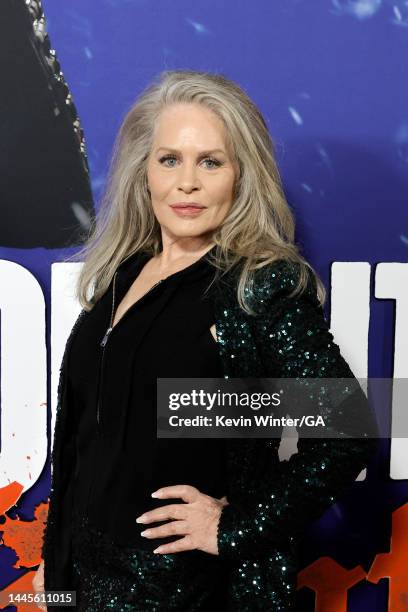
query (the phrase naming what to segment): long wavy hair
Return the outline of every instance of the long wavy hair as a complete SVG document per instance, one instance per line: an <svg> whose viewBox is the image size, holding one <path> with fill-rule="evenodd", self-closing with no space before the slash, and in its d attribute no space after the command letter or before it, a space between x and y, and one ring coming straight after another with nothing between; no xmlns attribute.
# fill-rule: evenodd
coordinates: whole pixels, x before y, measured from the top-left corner
<svg viewBox="0 0 408 612"><path fill-rule="evenodd" d="M162 71L140 95L127 113L120 127L114 145L105 189L97 215L93 218L83 247L68 260L83 261L76 288L76 296L83 308L90 310L108 288L117 267L123 259L140 250L150 253L152 257L160 253L162 246L160 226L153 212L147 180L147 162L151 151L158 115L171 104L199 104L214 112L223 122L226 129L228 149L239 167L232 205L224 220L211 237L216 246L210 259L216 269L216 278L238 265L237 299L240 307L250 314L255 314L249 300L257 270L279 259L298 263L299 275L291 296L301 292L307 287L310 272L316 283L316 294L320 303L324 303L326 294L324 285L312 267L303 257L295 244L295 222L293 213L285 197L275 157L274 145L262 114L241 87L223 75L189 70Z"/></svg>

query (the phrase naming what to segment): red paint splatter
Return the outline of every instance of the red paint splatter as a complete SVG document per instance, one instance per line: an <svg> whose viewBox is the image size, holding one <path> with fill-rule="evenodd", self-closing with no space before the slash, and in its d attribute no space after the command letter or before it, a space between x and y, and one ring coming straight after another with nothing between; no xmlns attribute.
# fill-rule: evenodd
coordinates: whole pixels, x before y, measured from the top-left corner
<svg viewBox="0 0 408 612"><path fill-rule="evenodd" d="M15 481L10 484L4 487L0 487L0 515L5 514L5 512L15 505L20 497L24 487L18 482Z"/></svg>
<svg viewBox="0 0 408 612"><path fill-rule="evenodd" d="M14 550L18 558L13 568L30 567L40 564L41 558L41 552L43 539L43 535L48 514L48 503L41 502L36 508L34 512L34 520L28 521L18 519L12 519L6 516L6 521L1 526L1 531L3 531L3 543Z"/></svg>

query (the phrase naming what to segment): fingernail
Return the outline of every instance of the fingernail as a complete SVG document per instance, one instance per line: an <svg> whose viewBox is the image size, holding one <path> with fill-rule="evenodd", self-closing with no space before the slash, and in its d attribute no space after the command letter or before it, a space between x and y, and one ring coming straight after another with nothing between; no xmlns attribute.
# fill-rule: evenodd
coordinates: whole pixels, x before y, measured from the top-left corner
<svg viewBox="0 0 408 612"><path fill-rule="evenodd" d="M146 519L146 515L142 515L137 518L136 517L136 522L139 523L144 523Z"/></svg>
<svg viewBox="0 0 408 612"><path fill-rule="evenodd" d="M150 530L145 530L139 534L142 536L145 537L150 533Z"/></svg>
<svg viewBox="0 0 408 612"><path fill-rule="evenodd" d="M157 547L154 551L153 549L153 553L160 553L161 551L159 546L158 549Z"/></svg>
<svg viewBox="0 0 408 612"><path fill-rule="evenodd" d="M152 497L157 498L155 497L160 497L161 493L161 491L156 491L152 493L151 496Z"/></svg>

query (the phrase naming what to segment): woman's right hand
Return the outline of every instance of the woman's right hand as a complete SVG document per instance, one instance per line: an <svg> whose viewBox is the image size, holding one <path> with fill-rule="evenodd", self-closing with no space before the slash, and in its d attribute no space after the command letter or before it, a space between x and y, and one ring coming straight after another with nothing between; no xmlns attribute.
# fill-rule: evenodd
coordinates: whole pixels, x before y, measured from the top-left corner
<svg viewBox="0 0 408 612"><path fill-rule="evenodd" d="M42 560L38 568L32 581L33 589L36 594L40 594L44 592L44 560ZM39 603L37 607L45 612L47 612L47 606Z"/></svg>

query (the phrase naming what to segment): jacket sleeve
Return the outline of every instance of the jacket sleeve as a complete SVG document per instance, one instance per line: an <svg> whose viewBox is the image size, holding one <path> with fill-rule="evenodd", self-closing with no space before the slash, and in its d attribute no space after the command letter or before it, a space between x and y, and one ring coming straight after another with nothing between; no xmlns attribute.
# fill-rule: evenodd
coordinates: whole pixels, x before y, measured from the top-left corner
<svg viewBox="0 0 408 612"><path fill-rule="evenodd" d="M52 448L51 457L52 474L48 514L43 536L42 551L42 557L44 561L44 582L46 590L65 590L71 587L71 555L70 533L71 507L73 488L73 474L75 466L75 449L73 411L71 403L72 393L67 370L70 345L86 312L82 309L68 337L61 364L57 396L57 404L54 434L54 443ZM48 609L53 610L53 606Z"/></svg>
<svg viewBox="0 0 408 612"><path fill-rule="evenodd" d="M57 412L51 463L53 467L51 488L50 490L48 515L43 537L42 554L45 572L44 577L47 590L55 590L68 588L70 577L70 521L71 499L73 491L73 473L75 465L75 451L73 437L67 433L63 427L63 416L60 408ZM68 404L70 398L69 383L66 382L65 400Z"/></svg>
<svg viewBox="0 0 408 612"><path fill-rule="evenodd" d="M319 378L319 392L315 397L316 402L326 400L324 378L352 378L354 383L341 388L342 401L336 412L349 421L353 419L366 428L360 438L309 438L298 436L298 451L285 461L277 461L277 446L281 440L262 439L233 441L247 444L251 457L262 472L255 483L247 483L246 491L228 505L223 507L218 526L218 550L220 556L231 560L249 559L273 552L278 544L292 540L301 534L310 522L318 518L335 503L367 465L378 447L376 423L366 397L334 340L324 316L323 310L317 299L314 280L310 277L306 291L294 297L288 297L297 280L298 268L288 265L266 270L273 278L273 283L266 278L259 286L258 300L262 307L261 313L254 318L253 331L257 346L265 367L266 376L281 378L307 377L311 379Z"/></svg>

